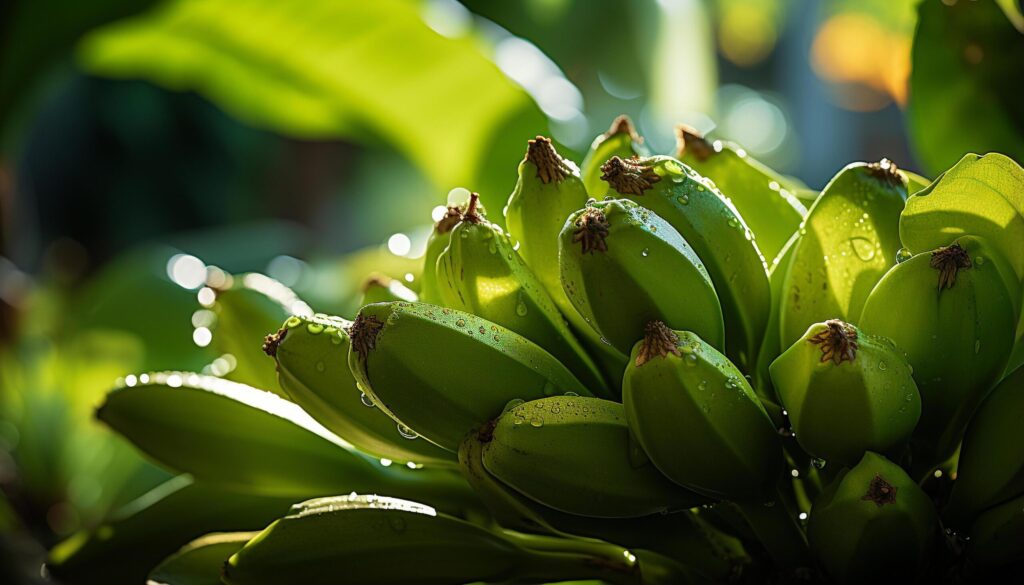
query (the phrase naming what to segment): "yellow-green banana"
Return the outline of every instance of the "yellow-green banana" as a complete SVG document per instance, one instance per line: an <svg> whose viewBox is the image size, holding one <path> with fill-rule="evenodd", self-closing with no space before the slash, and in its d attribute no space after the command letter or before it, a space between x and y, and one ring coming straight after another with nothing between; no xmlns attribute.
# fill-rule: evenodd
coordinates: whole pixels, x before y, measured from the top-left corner
<svg viewBox="0 0 1024 585"><path fill-rule="evenodd" d="M616 156L624 159L628 159L636 156L647 156L649 152L642 137L638 134L630 118L625 115L620 115L612 123L608 131L595 138L583 160L581 175L587 191L592 198L602 198L609 193L608 185L600 179L603 173L601 168L605 161Z"/></svg>
<svg viewBox="0 0 1024 585"><path fill-rule="evenodd" d="M413 302L419 300L417 293L406 286L399 280L381 273L372 273L364 282L362 286L362 295L359 306L380 302L397 301L404 301Z"/></svg>
<svg viewBox="0 0 1024 585"><path fill-rule="evenodd" d="M872 287L895 262L896 251L900 248L898 229L899 215L907 195L907 181L890 161L884 159L878 163L852 163L839 172L829 183L810 209L804 222L800 227L800 236L785 276L780 313L781 348L790 347L812 324L834 318L855 322Z"/></svg>
<svg viewBox="0 0 1024 585"><path fill-rule="evenodd" d="M373 401L359 389L348 365L348 354L351 343L347 330L353 322L319 314L311 317L291 316L277 333L267 337L263 349L276 360L279 383L291 399L320 423L364 453L403 464L410 462L429 465L453 463L455 458L451 453L427 441L413 437L407 432L401 433L392 419L375 407Z"/></svg>
<svg viewBox="0 0 1024 585"><path fill-rule="evenodd" d="M591 394L569 371L550 354L517 333L469 313L423 303L391 302L363 307L349 331L352 341L349 357L349 365L358 382L379 408L422 437L455 453L463 436L498 415L509 401L517 398L527 400L568 392L584 395Z"/></svg>
<svg viewBox="0 0 1024 585"><path fill-rule="evenodd" d="M957 475L944 516L948 524L965 529L981 511L1024 494L1024 428L1021 418L1024 413L1024 368L1020 368L1000 382L978 409L967 428L959 455Z"/></svg>
<svg viewBox="0 0 1024 585"><path fill-rule="evenodd" d="M1024 558L1024 494L983 512L972 525L966 547L966 556L979 568L988 574L982 575L989 578L994 582L1010 582L1005 580L1008 575L1018 575ZM1011 570L1014 566L1018 570Z"/></svg>
<svg viewBox="0 0 1024 585"><path fill-rule="evenodd" d="M593 202L569 217L559 236L559 259L562 283L567 296L589 325L617 350L625 354L642 338L646 324L655 320L664 321L671 327L693 331L719 350L724 350L725 335L722 314L715 288L703 264L689 244L671 225L656 214L627 199Z"/></svg>
<svg viewBox="0 0 1024 585"><path fill-rule="evenodd" d="M575 376L593 392L608 396L609 390L598 368L579 342L541 283L518 254L513 243L500 227L488 221L477 208L478 197L474 192L460 222L451 230L449 244L436 261L437 281L444 306L471 313L507 328L532 341L551 354L572 371Z"/></svg>
<svg viewBox="0 0 1024 585"><path fill-rule="evenodd" d="M621 548L545 537L496 532L447 515L422 504L393 498L355 495L313 500L293 507L291 513L272 524L229 559L224 568L224 581L230 585L251 585L288 583L381 585L415 583L443 585L481 581L494 582L536 582L578 579L603 579L613 583L639 583L640 567L632 553Z"/></svg>
<svg viewBox="0 0 1024 585"><path fill-rule="evenodd" d="M931 500L899 466L872 452L867 452L855 467L843 470L815 501L809 517L808 535L812 550L828 575L838 583L913 583L926 570L930 551L937 536L937 519Z"/></svg>
<svg viewBox="0 0 1024 585"><path fill-rule="evenodd" d="M691 332L672 330L659 321L648 324L645 337L635 345L623 382L623 395L626 417L630 428L655 466L670 479L683 486L713 498L763 501L782 471L782 451L776 429L742 374L719 352Z"/></svg>
<svg viewBox="0 0 1024 585"><path fill-rule="evenodd" d="M772 384L769 370L770 364L783 352L780 344L779 325L785 273L791 261L796 244L800 236L798 232L794 232L769 266L770 291L772 300L767 325L757 358L757 368L752 386L775 424L781 428L785 422L782 412L781 402Z"/></svg>
<svg viewBox="0 0 1024 585"><path fill-rule="evenodd" d="M652 211L673 226L691 246L708 271L721 305L725 324L726 355L743 371L752 374L757 354L767 323L771 299L766 263L753 239L753 235L733 205L722 196L711 182L674 158L662 156L627 160L615 156L602 166L603 178L610 186L612 192L633 200Z"/></svg>
<svg viewBox="0 0 1024 585"><path fill-rule="evenodd" d="M1001 377L1013 346L1021 290L1009 291L1016 283L1000 253L979 238L963 235L946 247L916 255L894 267L875 286L865 304L859 323L862 331L892 339L900 350L906 352L922 399L922 416L911 442L915 453L915 467L937 464L952 455L974 410Z"/></svg>
<svg viewBox="0 0 1024 585"><path fill-rule="evenodd" d="M257 532L229 532L208 534L190 542L162 562L150 572L147 585L221 585L220 577L222 568L229 557L236 553L250 540L258 534Z"/></svg>
<svg viewBox="0 0 1024 585"><path fill-rule="evenodd" d="M788 413L799 444L812 456L841 465L855 465L866 451L893 452L905 445L921 415L921 400L907 361L888 339L866 335L854 326L838 319L812 325L807 332L770 365L770 374L776 391Z"/></svg>
<svg viewBox="0 0 1024 585"><path fill-rule="evenodd" d="M668 481L631 442L622 405L612 401L580 396L557 396L517 404L505 410L484 433L482 458L485 468L498 479L531 499L566 513L599 518L628 518L693 507L708 501Z"/></svg>
<svg viewBox="0 0 1024 585"><path fill-rule="evenodd" d="M791 190L788 179L753 158L740 146L734 143L717 140L712 143L707 141L698 131L684 124L676 127L677 143L676 158L714 182L718 188L734 205L750 228L763 255L770 260L776 256L807 213L807 209Z"/></svg>
<svg viewBox="0 0 1024 585"><path fill-rule="evenodd" d="M419 299L424 302L435 304L442 304L441 294L438 286L436 268L437 259L447 246L450 240L450 230L461 221L462 209L457 205L450 205L443 216L435 224L427 243L423 261L423 267L420 284Z"/></svg>

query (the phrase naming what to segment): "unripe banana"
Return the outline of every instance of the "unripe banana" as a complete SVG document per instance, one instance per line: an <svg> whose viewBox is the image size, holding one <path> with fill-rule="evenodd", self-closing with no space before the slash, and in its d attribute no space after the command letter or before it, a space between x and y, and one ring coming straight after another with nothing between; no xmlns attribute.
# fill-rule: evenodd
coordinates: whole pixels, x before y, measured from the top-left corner
<svg viewBox="0 0 1024 585"><path fill-rule="evenodd" d="M190 542L162 562L150 572L146 585L221 585L220 574L226 560L237 552L250 540L258 534L257 532L230 532L208 534Z"/></svg>
<svg viewBox="0 0 1024 585"><path fill-rule="evenodd" d="M774 425L743 376L723 355L691 332L670 330L663 322L653 322L647 326L646 337L635 345L623 382L623 400L629 427L655 466L671 480L689 489L716 499L764 500L782 471L782 451Z"/></svg>
<svg viewBox="0 0 1024 585"><path fill-rule="evenodd" d="M1024 207L1024 169L1012 159L1000 153L989 153L981 156L972 153L966 155L955 165L936 179L932 184L909 199L900 218L900 235L903 245L913 254L926 252L947 245L950 240L961 235L975 235L983 238L1006 259L1020 282L1024 283ZM1016 329L1016 347L1008 372L1024 363L1024 312L1021 312Z"/></svg>
<svg viewBox="0 0 1024 585"><path fill-rule="evenodd" d="M898 218L907 195L907 181L890 161L884 159L878 163L852 163L839 172L829 183L809 211L800 229L801 234L785 277L780 317L781 347L790 347L812 324L834 318L852 322L858 318L868 295L875 284L895 262L895 253L899 249Z"/></svg>
<svg viewBox="0 0 1024 585"><path fill-rule="evenodd" d="M770 370L775 389L788 413L799 443L810 455L842 465L853 465L862 458L864 451L892 452L906 444L920 416L922 401L906 361L890 340L866 335L852 325L837 319L811 325L804 336L772 363Z"/></svg>
<svg viewBox="0 0 1024 585"><path fill-rule="evenodd" d="M922 416L911 443L916 453L915 467L939 463L952 455L974 410L1000 378L1006 366L1013 343L1020 291L1008 292L1007 284L1014 285L1016 281L1004 277L1008 270L1001 255L980 238L964 235L947 247L916 255L893 268L876 285L865 304L860 323L862 331L891 339L907 356L922 399Z"/></svg>
<svg viewBox="0 0 1024 585"><path fill-rule="evenodd" d="M1018 575L1024 559L1024 494L994 507L982 513L972 525L965 553L975 565L989 572L990 582L1000 582L999 576L1004 578L1009 574ZM1010 567L1017 567L1015 571Z"/></svg>
<svg viewBox="0 0 1024 585"><path fill-rule="evenodd" d="M960 451L957 470L957 478L953 485L948 506L944 514L948 524L954 527L966 527L982 510L1024 494L1024 427L1021 423L1021 417L1024 412L1024 367L1019 369L1002 380L978 409L967 428Z"/></svg>
<svg viewBox="0 0 1024 585"><path fill-rule="evenodd" d="M770 291L772 300L767 327L757 356L757 368L752 386L777 427L781 428L785 423L780 399L771 381L769 369L770 365L783 352L780 343L779 325L785 273L793 257L793 253L800 236L799 232L794 232L770 265L769 272Z"/></svg>
<svg viewBox="0 0 1024 585"><path fill-rule="evenodd" d="M599 199L609 194L609 187L601 178L603 173L602 166L604 162L613 157L627 159L646 156L650 154L648 149L644 144L644 140L637 132L630 118L625 115L620 115L612 123L608 131L594 139L582 163L582 178L587 191L591 197Z"/></svg>
<svg viewBox="0 0 1024 585"><path fill-rule="evenodd" d="M518 254L513 243L500 227L488 221L476 207L478 196L474 192L460 222L450 231L450 243L437 260L437 282L444 306L468 312L510 329L537 344L570 369L582 383L594 392L607 396L609 390L598 368L579 342L541 283Z"/></svg>
<svg viewBox="0 0 1024 585"><path fill-rule="evenodd" d="M599 518L629 518L694 507L708 501L668 481L631 442L622 405L616 402L581 396L557 396L518 404L504 411L485 434L482 456L484 467L498 479L531 499L566 513Z"/></svg>
<svg viewBox="0 0 1024 585"><path fill-rule="evenodd" d="M560 156L548 139L539 136L529 142L526 155L518 167L518 181L504 212L509 235L519 244L519 254L533 272L595 361L617 397L622 373L625 367L626 356L600 341L600 338L579 314L566 295L561 284L558 260L558 236L568 216L585 205L588 197L576 165L571 161Z"/></svg>
<svg viewBox="0 0 1024 585"><path fill-rule="evenodd" d="M724 349L724 324L716 290L703 264L685 239L668 223L656 214L627 199L591 203L568 218L559 237L559 259L562 283L568 297L587 322L618 351L627 354L642 336L646 324L655 320L665 321L669 326L693 331L719 350Z"/></svg>
<svg viewBox="0 0 1024 585"><path fill-rule="evenodd" d="M827 573L839 583L914 583L927 566L928 558L937 530L937 519L930 499L901 468L879 455L867 451L856 466L848 470L844 469L816 500L810 513L808 535L812 550Z"/></svg>
<svg viewBox="0 0 1024 585"><path fill-rule="evenodd" d="M441 295L437 279L436 263L438 258L448 245L450 241L450 232L461 219L462 209L456 205L450 205L442 218L435 223L433 230L428 239L424 256L419 295L421 301L433 304L438 304L442 303Z"/></svg>
<svg viewBox="0 0 1024 585"><path fill-rule="evenodd" d="M469 313L422 303L393 302L366 306L361 310L349 332L352 339L349 360L350 369L375 404L394 419L435 444L456 453L462 436L497 416L509 401L517 398L529 400L565 392L592 395L562 364L538 346L512 331Z"/></svg>
<svg viewBox="0 0 1024 585"><path fill-rule="evenodd" d="M392 278L382 273L372 273L364 282L362 286L362 295L359 306L381 302L400 301L415 302L419 298L416 292L405 286L400 280Z"/></svg>
<svg viewBox="0 0 1024 585"><path fill-rule="evenodd" d="M676 127L677 143L676 158L714 182L720 191L729 198L753 233L759 248L766 259L775 258L807 213L807 208L792 192L788 179L748 155L744 149L735 143L717 140L710 144L697 130L685 125L680 125Z"/></svg>
<svg viewBox="0 0 1024 585"><path fill-rule="evenodd" d="M720 302L725 323L726 354L743 371L752 373L769 314L771 298L766 263L753 239L753 235L731 203L716 190L715 185L672 157L657 156L648 158L628 160L614 157L602 166L602 178L612 187L612 191L637 202L662 218L675 228L690 245L707 269Z"/></svg>
<svg viewBox="0 0 1024 585"><path fill-rule="evenodd" d="M423 504L391 498L352 495L314 500L294 506L290 514L270 525L229 560L224 568L224 582L230 585L301 583L305 585L350 583L364 585L381 585L415 583L440 585L481 581L494 582L529 582L598 578L614 583L638 583L639 567L634 556L620 548L565 541L563 550L558 550L559 539L495 532L439 512ZM618 551L619 558L613 558L608 549Z"/></svg>
<svg viewBox="0 0 1024 585"><path fill-rule="evenodd" d="M293 314L312 315L312 310L287 287L274 279L258 273L231 276L227 287L215 290L215 299L211 308L216 315L216 321L211 324L213 344L220 352L234 356L235 368L226 375L229 379L268 391L283 394L278 385L273 365L259 352L260 342L268 331L272 331L284 320Z"/></svg>
<svg viewBox="0 0 1024 585"><path fill-rule="evenodd" d="M321 424L366 454L404 464L411 461L420 464L452 464L455 458L451 453L427 441L417 439L406 431L402 432L388 415L375 408L371 399L361 392L348 366L350 339L346 330L353 322L320 314L310 317L291 316L276 334L268 336L263 349L276 360L279 383L292 400Z"/></svg>

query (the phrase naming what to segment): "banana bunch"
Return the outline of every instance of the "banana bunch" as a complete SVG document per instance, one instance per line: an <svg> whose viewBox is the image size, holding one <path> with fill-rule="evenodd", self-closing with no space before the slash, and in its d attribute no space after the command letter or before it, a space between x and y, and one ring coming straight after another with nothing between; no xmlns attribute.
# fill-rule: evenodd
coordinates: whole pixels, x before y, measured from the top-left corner
<svg viewBox="0 0 1024 585"><path fill-rule="evenodd" d="M993 582L1024 565L1024 343L1024 170L1001 154L969 155L932 183L887 161L848 164L818 193L754 160L738 145L680 126L675 156L652 154L627 117L620 117L593 144L579 167L544 136L529 140L503 218L488 218L475 192L453 189L428 239L417 291L377 274L367 279L354 320L318 314L279 283L260 275L241 275L201 296L216 346L238 366L220 377L183 371L125 376L97 410L97 418L179 477L172 485L53 550L53 573L71 584L103 582L100 566L125 550L139 558L116 572L137 582L147 570L151 582L253 584L539 583L592 580L610 584L733 583ZM143 539L143 524L151 522L162 538Z"/></svg>

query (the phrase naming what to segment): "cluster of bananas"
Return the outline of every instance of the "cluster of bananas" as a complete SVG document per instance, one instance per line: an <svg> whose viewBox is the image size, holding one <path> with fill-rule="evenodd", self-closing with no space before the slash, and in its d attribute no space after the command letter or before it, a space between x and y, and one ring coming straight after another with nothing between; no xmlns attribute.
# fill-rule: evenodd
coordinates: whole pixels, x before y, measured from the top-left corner
<svg viewBox="0 0 1024 585"><path fill-rule="evenodd" d="M476 194L451 203L429 238L418 292L381 278L369 282L364 305L353 321L311 313L291 316L262 345L274 368L282 397L194 375L164 388L156 376L113 391L98 416L158 460L201 481L259 488L276 497L350 491L352 495L304 501L263 531L208 535L184 547L151 574L152 582L167 583L213 559L228 584L549 582L589 579L612 583L807 582L963 582L1002 574L1024 565L1024 363L1021 281L1024 277L1024 169L1000 154L968 155L932 183L889 162L848 164L818 194L760 164L733 143L713 142L681 126L676 156L652 156L625 116L595 140L580 169L542 136L530 141L503 218L508 231L489 221ZM331 439L313 449L272 453L275 441L262 435L251 452L232 446L234 429L175 409L186 389L273 413ZM204 440L203 455L186 452L183 441ZM224 307L246 302L226 291L217 298ZM217 462L244 458L243 473ZM236 522L206 530L259 529ZM259 310L236 311L242 325ZM162 423L175 414L196 420ZM130 403L145 400L147 415Z"/></svg>

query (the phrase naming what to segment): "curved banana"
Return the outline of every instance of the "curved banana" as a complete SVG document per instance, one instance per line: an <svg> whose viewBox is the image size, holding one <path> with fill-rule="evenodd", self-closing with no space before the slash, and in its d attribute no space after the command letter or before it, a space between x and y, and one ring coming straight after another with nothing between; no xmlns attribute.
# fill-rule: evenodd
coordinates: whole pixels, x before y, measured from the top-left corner
<svg viewBox="0 0 1024 585"><path fill-rule="evenodd" d="M495 532L439 512L426 505L400 499L371 496L353 495L313 500L294 506L290 514L272 524L229 559L224 568L223 579L229 585L300 583L305 585L350 583L364 585L417 583L518 582L555 581L575 579L603 579L613 583L635 583L640 569L635 556L620 548L544 537Z"/></svg>
<svg viewBox="0 0 1024 585"><path fill-rule="evenodd" d="M630 118L624 114L617 117L612 123L608 131L595 138L582 162L582 178L587 191L591 197L599 199L610 193L608 185L602 181L601 176L603 172L601 168L605 161L615 156L625 159L650 155L648 148L644 144L644 140L637 132Z"/></svg>
<svg viewBox="0 0 1024 585"><path fill-rule="evenodd" d="M1024 411L1024 368L1019 368L1000 382L978 409L967 428L959 455L957 475L944 516L949 525L963 528L968 526L979 513L995 505L1024 494L1024 428L1021 424L1021 416Z"/></svg>
<svg viewBox="0 0 1024 585"><path fill-rule="evenodd" d="M716 499L751 500L763 501L782 472L782 450L774 425L743 376L723 355L691 332L670 330L663 322L653 322L648 325L645 338L635 345L623 382L623 395L626 417L630 428L655 466L671 480L689 489Z"/></svg>
<svg viewBox="0 0 1024 585"><path fill-rule="evenodd" d="M899 248L898 219L907 195L907 181L890 161L884 159L878 163L851 163L832 179L812 206L800 228L800 237L785 277L780 318L781 348L790 347L812 324L831 319L839 319L851 322L856 320L872 287L895 262L895 254Z"/></svg>
<svg viewBox="0 0 1024 585"><path fill-rule="evenodd" d="M724 349L725 329L716 290L702 262L684 238L668 223L656 214L627 199L591 203L569 217L559 236L559 258L562 284L569 299L591 327L618 351L627 354L642 336L647 323L654 320L664 321L671 327L693 331L719 350Z"/></svg>
<svg viewBox="0 0 1024 585"><path fill-rule="evenodd" d="M347 330L353 323L341 318L317 314L311 317L291 316L276 333L267 337L263 350L276 361L279 382L290 398L318 422L366 454L404 464L411 462L419 464L453 464L455 458L447 451L425 440L409 439L410 434L401 432L390 417L375 407L371 399L361 392L348 366L348 354L351 343Z"/></svg>
<svg viewBox="0 0 1024 585"><path fill-rule="evenodd" d="M966 547L966 556L977 566L992 573L984 576L991 578L993 582L997 582L1008 573L1008 569L1015 565L1019 567L1024 554L1024 494L994 507L982 513L972 525Z"/></svg>
<svg viewBox="0 0 1024 585"><path fill-rule="evenodd" d="M716 140L711 144L697 130L685 125L678 125L676 129L677 141L677 151L675 157L715 183L717 187L734 205L755 236L757 244L766 259L775 258L807 213L807 208L793 193L788 179L753 158L738 144Z"/></svg>
<svg viewBox="0 0 1024 585"><path fill-rule="evenodd" d="M854 326L839 320L830 320L811 326L803 336L770 365L770 374L777 393L790 418L798 443L812 456L842 465L853 465L862 458L864 451L893 452L906 444L920 417L921 400L907 361L888 339L866 335Z"/></svg>
<svg viewBox="0 0 1024 585"><path fill-rule="evenodd" d="M381 273L372 273L364 282L361 288L362 294L359 306L380 302L399 301L416 302L419 298L417 293L404 285L401 281Z"/></svg>
<svg viewBox="0 0 1024 585"><path fill-rule="evenodd" d="M811 511L808 526L808 537L813 552L830 577L840 583L913 583L924 572L937 531L937 518L930 499L899 466L872 452L866 452L858 464L849 470L844 469L815 501Z"/></svg>
<svg viewBox="0 0 1024 585"><path fill-rule="evenodd" d="M602 166L602 178L620 195L633 200L652 211L673 226L691 246L708 271L721 305L725 324L726 355L744 372L753 373L759 346L763 337L770 310L771 297L766 263L753 239L753 235L733 205L720 194L712 183L672 157L656 156L650 158L626 160L614 156Z"/></svg>
<svg viewBox="0 0 1024 585"><path fill-rule="evenodd" d="M349 357L349 365L356 379L378 407L409 429L443 448L456 452L463 436L497 416L511 399L529 400L565 392L592 395L568 370L544 349L512 331L469 313L422 303L393 302L365 306L349 330L352 341Z"/></svg>
<svg viewBox="0 0 1024 585"><path fill-rule="evenodd" d="M792 259L796 244L800 236L799 232L794 232L769 266L769 274L770 290L772 301L765 333L757 357L757 367L752 386L777 427L783 428L785 421L780 400L776 391L772 384L769 370L770 364L783 352L780 343L779 325L785 273Z"/></svg>
<svg viewBox="0 0 1024 585"><path fill-rule="evenodd" d="M593 392L607 396L609 391L600 371L579 342L541 283L518 254L513 243L500 227L488 221L477 208L478 195L473 193L461 221L450 231L450 243L437 260L437 282L444 306L468 312L510 329L535 343L550 353L573 372L578 379Z"/></svg>
<svg viewBox="0 0 1024 585"><path fill-rule="evenodd" d="M1000 254L979 237L962 236L949 246L917 255L897 265L880 280L867 299L860 320L861 329L870 334L890 338L907 356L922 399L922 416L912 440L912 447L916 452L915 467L939 463L952 455L974 410L1000 378L1007 364L1013 344L1020 289L1010 292L1007 287L1017 285Z"/></svg>
<svg viewBox="0 0 1024 585"><path fill-rule="evenodd" d="M556 396L518 404L504 411L484 433L482 458L485 468L498 479L531 499L565 513L601 518L629 518L694 507L708 501L668 481L631 443L622 405L616 402L581 396Z"/></svg>
<svg viewBox="0 0 1024 585"><path fill-rule="evenodd" d="M461 221L462 209L457 205L450 205L442 218L436 222L427 243L423 261L423 267L420 284L419 300L433 304L442 304L441 294L437 280L436 264L438 258L448 245L450 241L450 231Z"/></svg>

